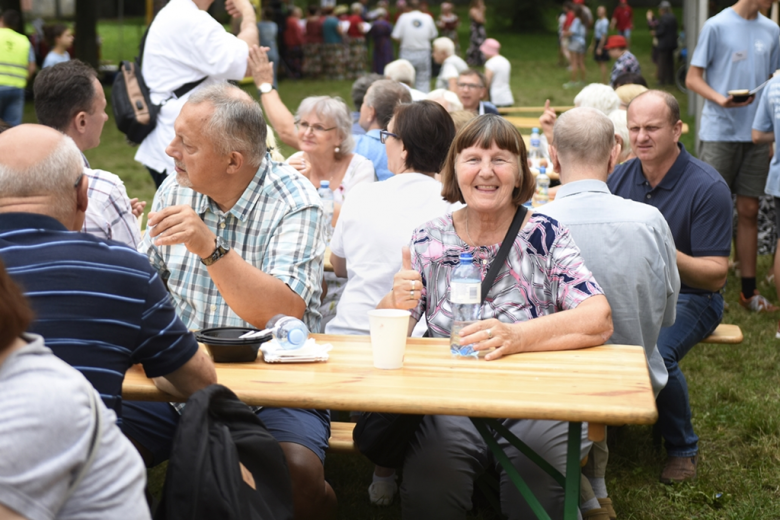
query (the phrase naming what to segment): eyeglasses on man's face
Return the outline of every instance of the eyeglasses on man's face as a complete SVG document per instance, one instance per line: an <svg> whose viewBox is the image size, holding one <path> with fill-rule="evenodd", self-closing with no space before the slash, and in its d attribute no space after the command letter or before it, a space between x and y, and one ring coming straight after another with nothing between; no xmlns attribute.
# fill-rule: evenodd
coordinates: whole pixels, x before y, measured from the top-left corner
<svg viewBox="0 0 780 520"><path fill-rule="evenodd" d="M397 139L400 139L398 135L385 130L381 130L380 133L380 142L383 144L387 143L386 142L388 137L393 137Z"/></svg>
<svg viewBox="0 0 780 520"><path fill-rule="evenodd" d="M296 128L306 134L311 130L314 134L320 135L333 130L337 127L334 127L327 128L319 124L312 125L305 121L295 121Z"/></svg>
<svg viewBox="0 0 780 520"><path fill-rule="evenodd" d="M480 84L470 83L458 82L457 85L458 88L467 89L480 89L484 88L484 86Z"/></svg>
<svg viewBox="0 0 780 520"><path fill-rule="evenodd" d="M83 177L84 177L84 173L82 172L79 176L72 187L77 188L79 187Z"/></svg>

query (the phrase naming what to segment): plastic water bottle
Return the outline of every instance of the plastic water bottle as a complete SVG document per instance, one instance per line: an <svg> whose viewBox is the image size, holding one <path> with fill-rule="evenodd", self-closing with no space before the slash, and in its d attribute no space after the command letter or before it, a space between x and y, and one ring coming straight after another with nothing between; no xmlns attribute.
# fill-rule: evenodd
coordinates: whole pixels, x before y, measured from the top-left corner
<svg viewBox="0 0 780 520"><path fill-rule="evenodd" d="M460 253L459 265L453 272L450 282L450 301L452 309L453 321L450 339L451 353L456 356L478 357L478 352L474 351L473 345L460 345L460 331L466 326L479 320L481 307L481 273L478 266L474 265L472 253Z"/></svg>
<svg viewBox="0 0 780 520"><path fill-rule="evenodd" d="M294 317L278 314L271 318L266 325L266 330L270 330L281 346L287 350L293 350L303 347L307 340L310 332L304 322Z"/></svg>
<svg viewBox="0 0 780 520"><path fill-rule="evenodd" d="M549 192L550 180L546 173L546 168L542 166L539 169L539 173L536 178L536 189L533 201L533 206L538 207L549 202Z"/></svg>
<svg viewBox="0 0 780 520"><path fill-rule="evenodd" d="M544 157L541 151L541 142L538 128L533 128L530 140L530 147L528 153L528 159L530 160L532 169L538 170L540 166L541 161Z"/></svg>
<svg viewBox="0 0 780 520"><path fill-rule="evenodd" d="M334 210L334 198L333 193L331 190L329 181L321 181L318 193L320 195L324 212L326 236L327 243L330 243L333 232L332 221Z"/></svg>

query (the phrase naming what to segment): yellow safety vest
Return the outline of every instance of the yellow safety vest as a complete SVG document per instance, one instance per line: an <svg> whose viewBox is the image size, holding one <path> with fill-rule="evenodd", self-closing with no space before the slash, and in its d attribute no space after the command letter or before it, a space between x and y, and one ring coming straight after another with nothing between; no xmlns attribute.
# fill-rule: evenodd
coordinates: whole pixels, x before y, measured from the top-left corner
<svg viewBox="0 0 780 520"><path fill-rule="evenodd" d="M24 88L27 83L30 42L27 37L8 28L0 28L0 86L7 86L11 87Z"/></svg>

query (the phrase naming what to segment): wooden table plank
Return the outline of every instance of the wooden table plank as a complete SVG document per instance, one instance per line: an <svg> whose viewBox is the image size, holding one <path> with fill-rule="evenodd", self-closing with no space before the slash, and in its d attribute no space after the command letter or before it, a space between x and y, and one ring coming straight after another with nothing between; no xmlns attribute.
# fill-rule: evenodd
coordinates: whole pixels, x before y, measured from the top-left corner
<svg viewBox="0 0 780 520"><path fill-rule="evenodd" d="M545 111L545 106L528 107L530 106L513 106L511 107L500 107L497 109L500 114L525 113L537 113L541 115ZM576 107L572 106L552 106L549 107L559 114Z"/></svg>
<svg viewBox="0 0 780 520"><path fill-rule="evenodd" d="M516 116L504 116L505 119L511 123L517 128L521 130L529 130L535 127L537 128L541 128L540 123L538 117ZM687 123L683 123L682 132L683 134L687 134L689 131L689 127Z"/></svg>
<svg viewBox="0 0 780 520"><path fill-rule="evenodd" d="M447 414L480 417L501 417L579 421L613 424L649 424L655 422L657 415L643 349L633 346L611 345L573 351L518 354L495 361L451 358L447 339L408 338L404 367L399 370L382 370L373 368L370 341L367 336L318 335L314 335L319 342L333 343L328 363L302 364L267 364L259 359L255 363L217 364L219 382L229 387L247 404L286 407L304 407L403 413ZM127 372L123 388L124 399L159 401L176 400L156 389L138 366Z"/></svg>

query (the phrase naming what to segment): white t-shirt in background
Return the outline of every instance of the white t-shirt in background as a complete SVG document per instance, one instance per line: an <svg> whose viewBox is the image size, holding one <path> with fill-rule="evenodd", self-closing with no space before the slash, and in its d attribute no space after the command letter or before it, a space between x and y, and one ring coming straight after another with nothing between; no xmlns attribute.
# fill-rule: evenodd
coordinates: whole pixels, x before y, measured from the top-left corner
<svg viewBox="0 0 780 520"><path fill-rule="evenodd" d="M515 103L510 86L511 66L510 62L504 56L498 55L489 59L485 65L485 69L493 71L493 75L490 87L490 97L493 104L497 106L511 106Z"/></svg>
<svg viewBox="0 0 780 520"><path fill-rule="evenodd" d="M364 184L353 189L347 202L343 205L331 243L331 252L347 261L348 281L338 304L336 317L326 325L325 332L331 334L369 334L368 311L375 308L377 304L392 288L393 275L401 269L401 247L408 246L415 227L457 209L442 199L440 182L428 176L417 173L404 173L390 178L380 183Z"/></svg>
<svg viewBox="0 0 780 520"><path fill-rule="evenodd" d="M443 61L439 75L436 81L436 88L449 89L449 80L452 78L457 78L461 73L469 68L467 63L463 59L456 55L452 55Z"/></svg>
<svg viewBox="0 0 780 520"><path fill-rule="evenodd" d="M181 98L168 100L158 114L156 127L142 142L135 156L135 160L159 172L174 173L174 160L166 155L165 150L175 136L173 125L187 99L196 90L222 81L243 79L247 67L248 45L231 34L207 12L199 9L192 0L171 0L157 15L150 27L144 49L142 64L143 77L149 89L152 103L159 104L172 96L173 91L188 83L208 76L208 78Z"/></svg>
<svg viewBox="0 0 780 520"><path fill-rule="evenodd" d="M414 10L400 15L391 35L393 39L399 40L401 49L412 51L415 50L431 50L431 41L438 36L438 31L431 16L418 10Z"/></svg>

